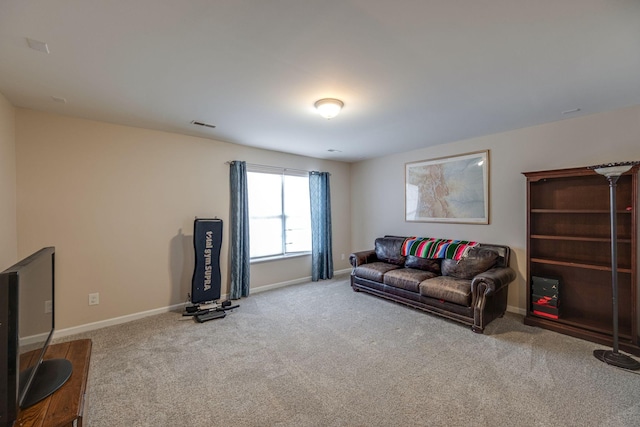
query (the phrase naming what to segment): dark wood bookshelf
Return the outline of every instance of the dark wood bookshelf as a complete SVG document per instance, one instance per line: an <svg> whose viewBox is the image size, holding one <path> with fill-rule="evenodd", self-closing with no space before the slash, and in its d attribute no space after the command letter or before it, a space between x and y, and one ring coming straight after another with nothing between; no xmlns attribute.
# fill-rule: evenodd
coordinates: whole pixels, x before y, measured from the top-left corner
<svg viewBox="0 0 640 427"><path fill-rule="evenodd" d="M527 304L525 323L606 345L612 345L611 239L609 200L609 184L605 177L585 167L523 173L527 180ZM637 254L638 220L637 207L638 191L637 166L621 176L617 183L616 192L619 310L619 349L640 356L639 320L637 310L640 305L637 281ZM533 312L531 285L533 276L560 279L558 320L540 316Z"/></svg>

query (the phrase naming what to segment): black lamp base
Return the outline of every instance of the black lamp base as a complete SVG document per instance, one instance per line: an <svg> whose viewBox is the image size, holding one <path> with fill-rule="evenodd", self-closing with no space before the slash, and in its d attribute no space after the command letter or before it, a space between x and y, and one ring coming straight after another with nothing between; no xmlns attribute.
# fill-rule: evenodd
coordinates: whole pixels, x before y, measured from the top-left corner
<svg viewBox="0 0 640 427"><path fill-rule="evenodd" d="M594 350L593 355L598 359L608 364L625 369L630 370L640 370L640 362L637 361L629 356L619 353L615 353L610 350Z"/></svg>

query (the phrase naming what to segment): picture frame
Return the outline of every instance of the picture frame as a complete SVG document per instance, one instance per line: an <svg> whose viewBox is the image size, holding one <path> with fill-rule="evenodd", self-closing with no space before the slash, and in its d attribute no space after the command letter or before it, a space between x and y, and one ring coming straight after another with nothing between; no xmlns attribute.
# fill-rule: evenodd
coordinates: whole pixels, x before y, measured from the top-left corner
<svg viewBox="0 0 640 427"><path fill-rule="evenodd" d="M450 223L489 224L489 150L475 152L407 163L405 165L405 222L433 222Z"/></svg>

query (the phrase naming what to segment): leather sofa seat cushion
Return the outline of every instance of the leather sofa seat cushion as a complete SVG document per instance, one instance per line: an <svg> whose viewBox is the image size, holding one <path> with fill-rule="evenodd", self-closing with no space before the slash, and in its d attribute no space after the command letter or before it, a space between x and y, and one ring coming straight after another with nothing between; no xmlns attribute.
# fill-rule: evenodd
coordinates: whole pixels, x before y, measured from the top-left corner
<svg viewBox="0 0 640 427"><path fill-rule="evenodd" d="M469 307L471 303L471 280L465 279L461 279L450 276L439 276L423 281L419 286L419 290L421 295Z"/></svg>
<svg viewBox="0 0 640 427"><path fill-rule="evenodd" d="M407 255L405 263L405 267L428 271L435 273L437 275L441 275L441 260L439 259L424 258L418 257L411 255Z"/></svg>
<svg viewBox="0 0 640 427"><path fill-rule="evenodd" d="M472 279L477 275L490 269L497 263L499 257L497 253L488 249L476 248L472 248L466 256L457 261L449 259L444 259L441 266L442 274L445 276L450 276L461 279Z"/></svg>
<svg viewBox="0 0 640 427"><path fill-rule="evenodd" d="M382 283L383 281L383 276L388 272L392 270L399 269L400 266L387 263L383 262L372 262L374 263L369 263L359 266L354 270L353 274L358 277L375 281Z"/></svg>
<svg viewBox="0 0 640 427"><path fill-rule="evenodd" d="M400 266L404 266L405 260L406 257L402 256L402 246L404 242L404 238L390 237L383 237L375 239L375 252L378 260Z"/></svg>
<svg viewBox="0 0 640 427"><path fill-rule="evenodd" d="M425 280L436 277L436 273L410 268L399 268L401 269L392 270L384 274L383 283L390 286L403 289L414 292L419 292L419 284Z"/></svg>

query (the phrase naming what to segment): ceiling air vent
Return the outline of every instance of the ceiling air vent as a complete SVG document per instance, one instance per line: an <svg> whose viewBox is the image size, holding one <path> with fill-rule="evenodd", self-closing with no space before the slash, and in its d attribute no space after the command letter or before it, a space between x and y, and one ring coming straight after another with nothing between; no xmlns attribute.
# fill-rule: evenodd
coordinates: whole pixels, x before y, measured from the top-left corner
<svg viewBox="0 0 640 427"><path fill-rule="evenodd" d="M194 120L190 122L192 124L205 127L211 128L215 128L217 126L210 124L199 121Z"/></svg>
<svg viewBox="0 0 640 427"><path fill-rule="evenodd" d="M35 50L48 54L50 53L47 43L28 38L26 38L29 47Z"/></svg>

